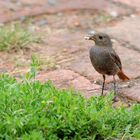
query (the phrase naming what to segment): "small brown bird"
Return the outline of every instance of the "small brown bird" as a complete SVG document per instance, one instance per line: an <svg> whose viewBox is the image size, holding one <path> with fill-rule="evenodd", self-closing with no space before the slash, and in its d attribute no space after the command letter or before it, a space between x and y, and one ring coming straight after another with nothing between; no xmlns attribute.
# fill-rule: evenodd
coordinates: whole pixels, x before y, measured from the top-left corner
<svg viewBox="0 0 140 140"><path fill-rule="evenodd" d="M112 43L110 38L107 34L103 33L96 33L94 32L85 37L85 39L89 40L93 40L95 42L95 46L90 49L90 56L91 62L96 71L103 75L103 79L102 92L101 94L103 95L105 80L105 75L111 75L113 76L114 88L114 93L115 95L114 100L116 97L116 84L115 75L119 75L117 76L124 81L125 80L129 80L129 78L123 73L122 68L121 60L112 47Z"/></svg>

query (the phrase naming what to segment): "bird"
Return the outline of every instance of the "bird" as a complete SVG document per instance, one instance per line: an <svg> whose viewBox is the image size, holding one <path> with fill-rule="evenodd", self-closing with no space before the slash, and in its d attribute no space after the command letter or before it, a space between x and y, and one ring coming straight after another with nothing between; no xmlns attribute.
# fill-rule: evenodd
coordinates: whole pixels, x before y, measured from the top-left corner
<svg viewBox="0 0 140 140"><path fill-rule="evenodd" d="M89 52L90 56L90 59L92 64L94 68L98 73L102 74L103 80L102 86L102 90L101 95L105 94L104 93L104 89L106 77L106 75L113 76L114 90L114 100L115 100L117 95L116 88L116 82L115 75L119 75L118 76L121 80L125 81L129 80L129 77L126 75L124 73L122 69L122 64L120 58L113 48L112 42L110 36L108 34L100 32L93 32L91 33L90 33L86 36L85 37L86 40L91 40L95 42L95 45L91 47Z"/></svg>

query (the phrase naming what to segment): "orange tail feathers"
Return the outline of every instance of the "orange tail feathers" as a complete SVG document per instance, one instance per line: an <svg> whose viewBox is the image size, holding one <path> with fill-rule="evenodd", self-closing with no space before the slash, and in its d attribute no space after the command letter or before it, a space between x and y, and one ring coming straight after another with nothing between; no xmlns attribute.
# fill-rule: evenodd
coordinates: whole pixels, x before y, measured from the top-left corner
<svg viewBox="0 0 140 140"><path fill-rule="evenodd" d="M126 81L130 79L130 78L126 76L123 72L124 71L119 71L117 74L120 79L124 81Z"/></svg>

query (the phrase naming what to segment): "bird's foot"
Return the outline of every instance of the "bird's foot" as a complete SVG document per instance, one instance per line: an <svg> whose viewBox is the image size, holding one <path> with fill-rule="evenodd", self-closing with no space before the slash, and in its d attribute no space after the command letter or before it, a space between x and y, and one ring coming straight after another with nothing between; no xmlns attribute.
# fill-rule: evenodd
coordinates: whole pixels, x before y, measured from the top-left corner
<svg viewBox="0 0 140 140"><path fill-rule="evenodd" d="M114 104L116 102L118 101L117 95L116 94L112 100Z"/></svg>
<svg viewBox="0 0 140 140"><path fill-rule="evenodd" d="M100 97L101 96L102 97L106 96L106 93L101 93Z"/></svg>

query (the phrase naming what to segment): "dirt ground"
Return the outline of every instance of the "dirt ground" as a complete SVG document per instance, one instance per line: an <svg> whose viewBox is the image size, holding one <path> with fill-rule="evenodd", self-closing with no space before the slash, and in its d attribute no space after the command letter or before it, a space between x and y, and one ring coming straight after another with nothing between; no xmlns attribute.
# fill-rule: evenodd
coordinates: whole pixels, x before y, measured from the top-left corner
<svg viewBox="0 0 140 140"><path fill-rule="evenodd" d="M92 66L89 59L89 49L93 44L93 42L84 40L84 36L91 30L100 31L108 33L114 41L113 45L115 50L119 55L122 61L124 72L132 79L128 82L123 82L117 79L120 96L122 96L135 101L140 102L140 38L140 0L134 0L132 5L131 0L107 0L88 0L84 1L80 0L39 0L41 1L33 0L8 0L4 1L0 0L0 23L3 24L8 23L14 20L18 20L23 21L28 18L31 22L30 29L35 30L36 34L43 36L41 43L33 44L28 51L21 50L17 52L0 52L0 73L8 73L17 77L24 74L30 70L31 56L35 55L45 63L38 71L36 79L42 81L52 80L57 87L62 88L74 88L77 90L81 91L81 94L88 98L94 95L100 95L102 82L102 76L95 71ZM111 91L112 89L112 77L107 77L106 92Z"/></svg>

